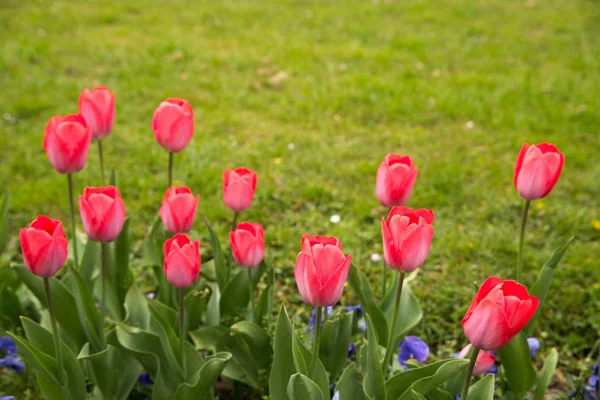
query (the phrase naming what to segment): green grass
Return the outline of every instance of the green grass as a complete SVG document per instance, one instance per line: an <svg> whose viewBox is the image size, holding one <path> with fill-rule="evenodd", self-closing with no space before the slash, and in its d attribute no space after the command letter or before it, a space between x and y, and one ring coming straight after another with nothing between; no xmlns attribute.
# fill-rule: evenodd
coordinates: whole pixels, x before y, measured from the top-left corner
<svg viewBox="0 0 600 400"><path fill-rule="evenodd" d="M81 89L105 84L118 94L115 131L105 142L105 161L119 171L120 185L136 239L141 239L158 209L166 184L167 153L155 143L150 127L152 113L161 100L170 96L188 98L196 113L196 134L190 146L176 157L175 179L201 195L201 210L218 227L224 239L231 215L221 201L221 170L242 165L259 171L258 191L252 208L241 217L264 224L268 244L267 259L277 266L282 285L279 294L287 306L300 303L291 272L303 232L338 235L357 265L379 282L379 266L370 261L370 253L381 253L380 218L385 212L374 195L375 172L383 156L390 151L412 155L421 172L408 206L433 208L436 212L435 237L430 254L414 286L426 313L416 332L440 352L465 345L460 322L478 283L491 274L513 278L522 202L512 184L514 163L522 143L553 142L566 154L565 169L554 191L545 200L534 203L526 238L525 283L531 285L541 264L569 237L581 212L578 238L558 268L538 335L544 349L560 345L562 367L576 373L600 332L600 232L591 222L599 219L600 173L600 45L600 3L591 0L387 1L285 2L233 1L224 2L170 1L40 2L8 0L0 4L0 114L0 185L12 191L12 233L41 213L67 221L66 178L54 172L42 148L43 129L50 116L75 112ZM76 178L77 191L100 182L96 147L91 147L88 165ZM277 87L268 84L271 77L282 70L290 76ZM198 223L196 236L207 241L207 231ZM342 216L339 225L328 222L333 213Z"/></svg>

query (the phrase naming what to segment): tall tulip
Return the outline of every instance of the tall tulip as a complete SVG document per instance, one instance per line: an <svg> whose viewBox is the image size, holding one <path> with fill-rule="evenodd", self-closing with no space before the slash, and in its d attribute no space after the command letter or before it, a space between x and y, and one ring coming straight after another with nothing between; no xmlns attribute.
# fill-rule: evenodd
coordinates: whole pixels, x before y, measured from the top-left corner
<svg viewBox="0 0 600 400"><path fill-rule="evenodd" d="M224 170L223 175L223 199L226 206L235 212L245 211L251 205L257 184L257 173L254 171L243 167L239 167L234 170ZM235 229L235 224L231 227Z"/></svg>
<svg viewBox="0 0 600 400"><path fill-rule="evenodd" d="M403 156L396 154L387 154L384 158L377 171L376 184L376 194L381 204L386 207L399 206L405 205L409 199L415 184L418 173L418 168L414 167L413 159L409 156Z"/></svg>
<svg viewBox="0 0 600 400"><path fill-rule="evenodd" d="M196 215L197 208L199 200L199 195L194 196L188 187L172 186L165 193L159 213L166 230L169 234L184 233L189 232L193 227Z"/></svg>

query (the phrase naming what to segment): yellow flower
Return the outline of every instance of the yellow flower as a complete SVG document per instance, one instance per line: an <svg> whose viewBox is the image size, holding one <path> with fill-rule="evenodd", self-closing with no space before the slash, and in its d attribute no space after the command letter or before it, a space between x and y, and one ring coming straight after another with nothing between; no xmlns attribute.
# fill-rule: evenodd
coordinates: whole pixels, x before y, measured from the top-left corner
<svg viewBox="0 0 600 400"><path fill-rule="evenodd" d="M543 201L540 201L536 202L536 208L539 210L541 210L545 208L545 203Z"/></svg>
<svg viewBox="0 0 600 400"><path fill-rule="evenodd" d="M475 247L473 243L472 242L468 242L467 247L471 249L473 249Z"/></svg>
<svg viewBox="0 0 600 400"><path fill-rule="evenodd" d="M281 164L282 160L282 159L278 157L279 158L275 158L274 161L275 164Z"/></svg>
<svg viewBox="0 0 600 400"><path fill-rule="evenodd" d="M600 220L593 220L592 223L593 228L597 230L600 230Z"/></svg>

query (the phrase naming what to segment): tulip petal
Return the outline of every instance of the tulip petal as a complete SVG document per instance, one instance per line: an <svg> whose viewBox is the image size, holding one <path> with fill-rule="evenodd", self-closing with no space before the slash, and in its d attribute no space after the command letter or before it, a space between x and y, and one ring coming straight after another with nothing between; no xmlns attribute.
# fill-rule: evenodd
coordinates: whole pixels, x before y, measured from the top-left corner
<svg viewBox="0 0 600 400"><path fill-rule="evenodd" d="M317 277L320 282L324 282L327 278L331 276L338 267L344 258L342 251L337 247L330 245L322 246L324 245L312 245L313 260L316 270Z"/></svg>
<svg viewBox="0 0 600 400"><path fill-rule="evenodd" d="M331 274L323 284L321 292L321 306L331 306L335 304L340 300L347 278L352 258L349 254L348 257L343 258L337 268Z"/></svg>
<svg viewBox="0 0 600 400"><path fill-rule="evenodd" d="M498 305L489 300L485 299L476 306L469 318L463 321L463 326L465 334L471 344L477 348L484 350L495 350L501 347L510 339L509 332L510 328L503 309Z"/></svg>
<svg viewBox="0 0 600 400"><path fill-rule="evenodd" d="M319 296L321 289L321 284L317 278L314 264L310 256L306 253L300 252L297 258L294 271L294 274L298 289L303 300L307 305L318 306Z"/></svg>

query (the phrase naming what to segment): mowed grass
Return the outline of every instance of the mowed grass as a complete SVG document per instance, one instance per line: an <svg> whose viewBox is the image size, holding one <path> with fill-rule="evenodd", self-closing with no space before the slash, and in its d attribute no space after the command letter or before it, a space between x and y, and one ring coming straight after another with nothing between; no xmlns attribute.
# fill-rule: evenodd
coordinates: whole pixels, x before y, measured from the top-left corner
<svg viewBox="0 0 600 400"><path fill-rule="evenodd" d="M44 126L52 115L76 112L78 95L85 86L106 85L118 94L115 131L104 143L106 165L115 167L138 248L159 207L166 185L167 153L155 143L150 127L153 110L166 96L187 98L195 110L196 132L190 147L176 156L174 178L201 195L200 211L216 226L224 241L232 216L221 201L221 170L244 165L259 172L258 188L253 206L240 218L264 224L268 246L266 259L277 267L280 300L301 320L311 311L302 305L293 280L293 268L302 233L337 235L357 266L370 274L378 288L381 265L370 260L371 253L381 254L380 219L386 212L374 195L375 172L387 152L410 154L421 171L408 206L430 208L436 211L435 235L430 254L413 285L426 314L414 333L421 336L441 355L466 345L460 322L479 283L492 274L513 279L522 202L512 184L514 163L522 143L554 142L566 155L565 169L556 187L546 199L534 203L527 228L524 283L530 286L543 262L578 228L577 239L558 268L537 334L544 349L560 345L562 367L574 373L592 364L582 362L600 334L600 229L592 223L600 218L600 138L600 3L591 0L387 1L269 1L89 1L65 2L4 0L0 6L0 114L0 184L12 192L12 234L40 213L68 221L66 178L54 172L42 148ZM75 177L77 193L86 185L100 185L97 150L93 145L86 168ZM198 222L194 235L207 243L207 230ZM149 274L139 262L135 266L145 280ZM329 221L334 213L342 218L337 225ZM354 301L348 286L344 302Z"/></svg>

